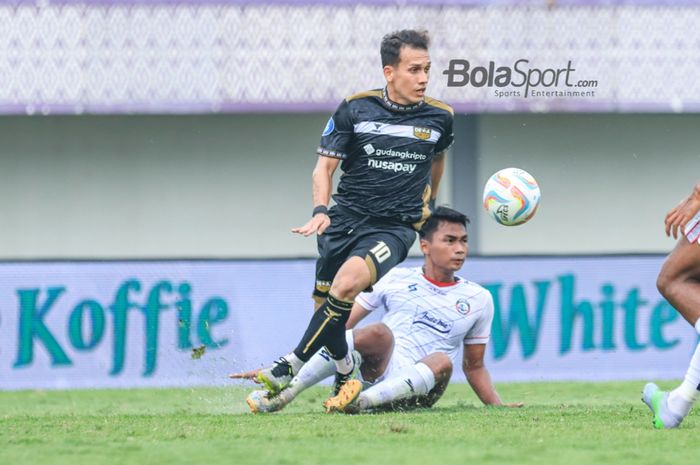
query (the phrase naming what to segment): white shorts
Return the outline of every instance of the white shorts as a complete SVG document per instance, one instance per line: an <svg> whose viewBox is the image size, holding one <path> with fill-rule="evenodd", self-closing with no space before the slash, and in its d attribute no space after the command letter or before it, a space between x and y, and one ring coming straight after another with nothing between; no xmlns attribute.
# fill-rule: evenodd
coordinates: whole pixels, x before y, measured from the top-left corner
<svg viewBox="0 0 700 465"><path fill-rule="evenodd" d="M687 238L690 243L696 242L700 243L700 211L685 225L684 232Z"/></svg>
<svg viewBox="0 0 700 465"><path fill-rule="evenodd" d="M417 363L412 357L399 351L394 350L391 357L386 369L383 374L376 379L372 384L376 384L389 378L395 373L407 366L411 366Z"/></svg>

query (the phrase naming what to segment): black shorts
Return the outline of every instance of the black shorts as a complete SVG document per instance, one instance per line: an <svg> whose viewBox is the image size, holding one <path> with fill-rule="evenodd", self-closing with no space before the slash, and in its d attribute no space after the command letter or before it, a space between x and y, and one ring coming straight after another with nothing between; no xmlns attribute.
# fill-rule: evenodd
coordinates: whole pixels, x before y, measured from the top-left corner
<svg viewBox="0 0 700 465"><path fill-rule="evenodd" d="M351 257L357 256L365 259L370 270L370 287L391 269L405 259L416 237L416 232L410 225L396 222L388 222L369 217L363 217L335 205L329 212L331 224L322 235L317 236L319 256L316 265L316 282L313 294L315 300L319 301L326 298L334 278L341 266Z"/></svg>

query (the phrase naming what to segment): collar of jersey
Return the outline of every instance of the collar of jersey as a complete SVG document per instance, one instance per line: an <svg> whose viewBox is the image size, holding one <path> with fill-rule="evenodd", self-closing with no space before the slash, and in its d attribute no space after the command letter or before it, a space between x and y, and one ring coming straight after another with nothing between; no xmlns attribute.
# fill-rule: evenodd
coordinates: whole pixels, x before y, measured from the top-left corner
<svg viewBox="0 0 700 465"><path fill-rule="evenodd" d="M460 279L456 276L454 277L455 281L449 283L437 281L434 280L422 273L423 278L432 284L438 287L448 287L453 286L459 283Z"/></svg>
<svg viewBox="0 0 700 465"><path fill-rule="evenodd" d="M389 99L388 94L387 88L386 87L382 89L382 99L384 104L388 109L396 111L405 112L412 111L421 107L425 104L425 101L423 100L415 104L409 105L402 105L395 102Z"/></svg>

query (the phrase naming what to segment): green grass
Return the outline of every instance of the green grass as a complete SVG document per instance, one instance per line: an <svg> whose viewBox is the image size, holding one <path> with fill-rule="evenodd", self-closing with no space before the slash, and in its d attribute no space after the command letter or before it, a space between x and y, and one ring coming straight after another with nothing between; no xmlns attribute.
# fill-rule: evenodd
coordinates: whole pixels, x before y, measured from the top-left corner
<svg viewBox="0 0 700 465"><path fill-rule="evenodd" d="M523 409L484 408L465 384L453 384L434 409L411 412L353 416L323 415L321 405L327 390L320 388L307 392L281 413L255 416L249 414L244 399L248 389L234 388L44 391L0 392L0 465L41 464L189 464L298 464L469 464L671 464L696 463L700 422L693 412L679 430L659 431L652 429L650 412L639 400L643 382L610 383L532 383L498 385L503 400L527 402ZM662 388L672 387L675 383L661 383Z"/></svg>

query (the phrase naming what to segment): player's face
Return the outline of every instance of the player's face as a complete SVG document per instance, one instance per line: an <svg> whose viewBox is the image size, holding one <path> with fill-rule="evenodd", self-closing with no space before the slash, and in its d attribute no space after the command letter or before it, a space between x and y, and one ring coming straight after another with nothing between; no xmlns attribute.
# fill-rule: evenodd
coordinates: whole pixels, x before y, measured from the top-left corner
<svg viewBox="0 0 700 465"><path fill-rule="evenodd" d="M398 104L409 105L420 102L424 97L429 78L429 72L431 63L428 51L423 49L419 49L403 46L400 51L400 59L396 66L384 66L384 74L387 81L387 86L390 99Z"/></svg>
<svg viewBox="0 0 700 465"><path fill-rule="evenodd" d="M421 248L427 260L431 261L433 267L441 270L454 272L460 269L465 261L468 250L467 235L465 227L461 224L441 221L438 226L437 230L433 233L431 240L421 240Z"/></svg>

